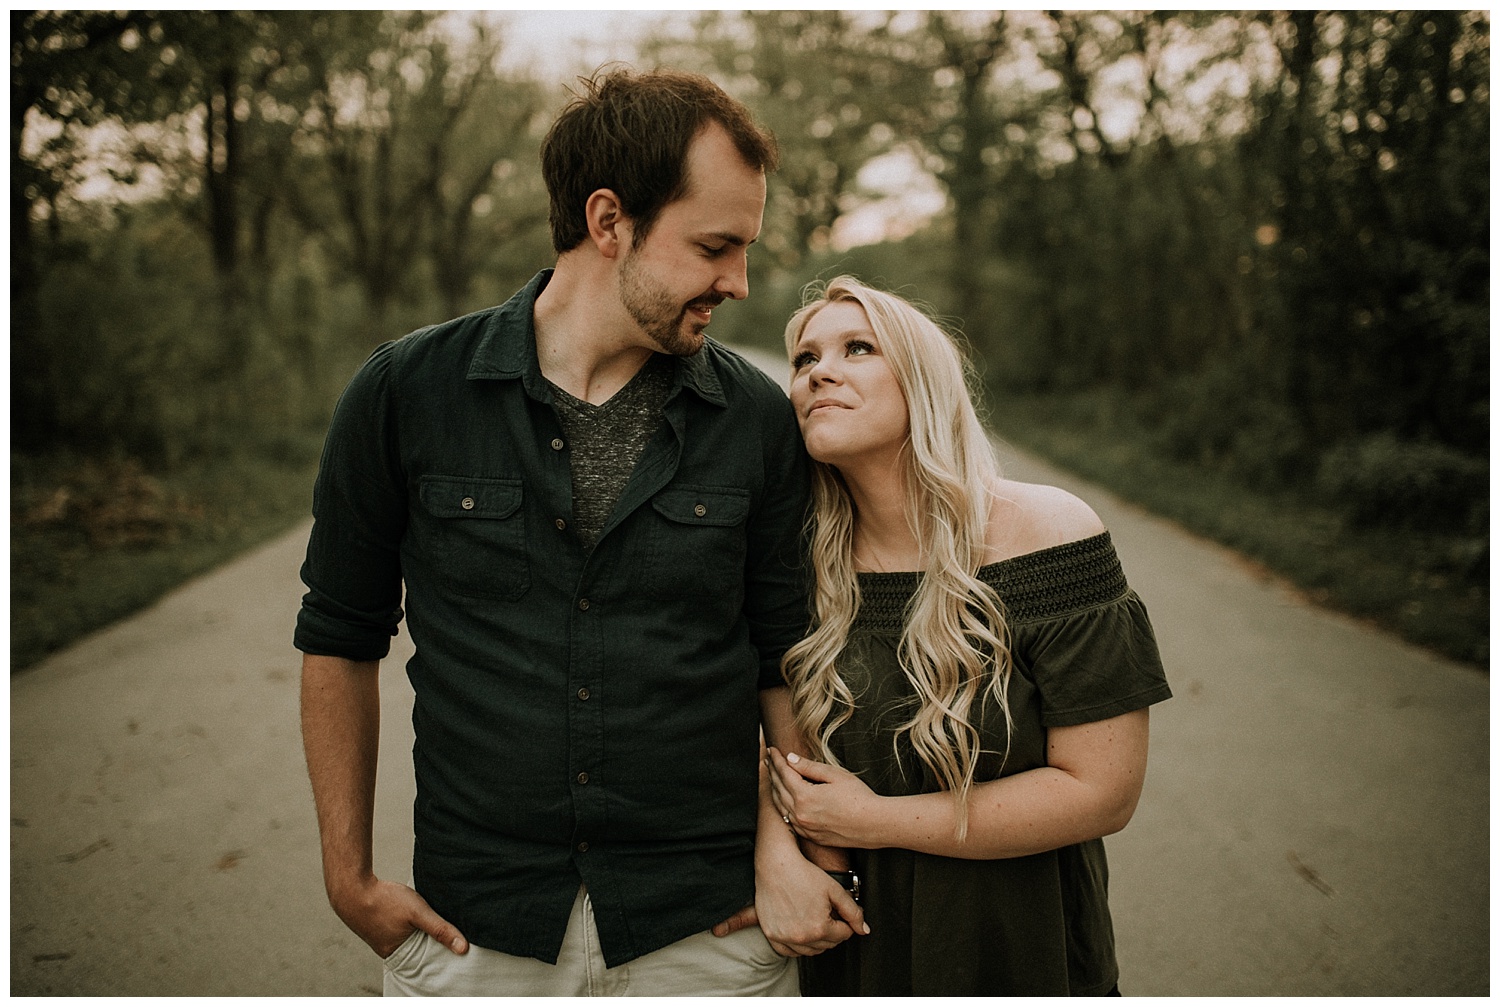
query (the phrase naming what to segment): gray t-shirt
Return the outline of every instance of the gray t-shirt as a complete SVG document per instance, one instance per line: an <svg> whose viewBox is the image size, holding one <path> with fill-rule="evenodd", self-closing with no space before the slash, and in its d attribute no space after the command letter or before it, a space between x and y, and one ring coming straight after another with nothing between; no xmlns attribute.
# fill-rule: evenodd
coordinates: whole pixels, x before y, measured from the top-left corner
<svg viewBox="0 0 1500 1007"><path fill-rule="evenodd" d="M671 360L662 354L654 354L634 377L606 402L597 405L578 399L550 382L554 405L570 447L573 501L573 531L587 550L592 548L609 517L645 447L662 422L664 405L672 384Z"/></svg>

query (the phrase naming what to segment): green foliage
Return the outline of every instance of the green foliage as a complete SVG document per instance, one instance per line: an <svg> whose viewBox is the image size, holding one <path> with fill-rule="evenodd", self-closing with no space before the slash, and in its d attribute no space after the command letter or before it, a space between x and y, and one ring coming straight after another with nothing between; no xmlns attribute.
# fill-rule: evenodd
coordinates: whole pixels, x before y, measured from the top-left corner
<svg viewBox="0 0 1500 1007"><path fill-rule="evenodd" d="M100 241L54 263L43 277L37 294L44 326L39 341L48 353L15 379L24 397L50 403L61 440L82 446L114 447L158 458L186 448L181 439L200 429L209 401L205 396L182 394L182 389L199 387L214 369L219 348L211 338L184 340L183 333L212 332L212 274L205 269L201 238L173 217L139 220L126 218L100 236Z"/></svg>
<svg viewBox="0 0 1500 1007"><path fill-rule="evenodd" d="M204 572L305 517L310 508L310 490L320 438L285 439L276 455L241 451L200 465L150 472L134 461L65 454L11 455L12 506L10 536L11 672L25 669L53 651L152 602L185 579Z"/></svg>
<svg viewBox="0 0 1500 1007"><path fill-rule="evenodd" d="M518 167L536 159L539 85L492 72L500 40L481 31L461 45L433 28L428 14L211 12L36 14L13 20L13 95L36 125L51 120L66 138L107 119L144 129L133 156L166 172L169 189L140 205L75 200L72 167L53 153L25 151L13 131L12 304L17 443L127 453L166 462L320 424L353 366L378 342L507 293L545 262L544 207L534 173ZM200 122L201 149L150 142L192 121Z"/></svg>
<svg viewBox="0 0 1500 1007"><path fill-rule="evenodd" d="M935 12L887 22L883 49L866 48L865 79L900 80L904 94L874 89L856 121L888 123L948 191L951 212L906 242L835 252L810 248L793 276L772 273L720 334L774 346L805 280L844 271L914 294L955 319L978 351L1003 419L1048 453L1290 573L1318 595L1468 660L1487 655L1488 389L1488 17L1465 12L1299 12L1287 15ZM716 65L750 72L770 61L777 75L829 84L832 67L798 55L793 14L715 21L719 34L741 31L741 62L727 50ZM1104 128L1106 114L1123 101L1108 80L1141 71L1134 129ZM1243 78L1248 94L1227 89L1188 100L1188 84ZM798 128L771 91L742 90L778 121ZM1199 56L1193 70L1173 71L1185 46Z"/></svg>
<svg viewBox="0 0 1500 1007"><path fill-rule="evenodd" d="M1257 208L1277 234L1259 268L1272 278L1277 300L1277 355L1287 368L1287 395L1316 439L1339 440L1385 430L1482 454L1488 444L1488 19L1465 11L1345 12L1303 15L1281 26L1280 44L1290 79L1261 98L1259 125L1243 138L1247 170L1256 173L1268 204Z"/></svg>
<svg viewBox="0 0 1500 1007"><path fill-rule="evenodd" d="M1388 525L1457 531L1483 537L1488 527L1488 466L1486 462L1439 443L1403 441L1391 433L1383 432L1329 451L1324 457L1318 473L1318 486L1329 499L1342 503L1352 520L1362 525Z"/></svg>
<svg viewBox="0 0 1500 1007"><path fill-rule="evenodd" d="M1330 504L1286 483L1251 490L1234 474L1163 456L1129 416L1110 415L1093 393L1047 394L995 396L993 422L1006 440L1036 452L1197 533L1226 544L1288 578L1312 600L1367 619L1452 658L1483 667L1489 660L1489 544L1485 525L1395 529L1353 521L1338 501Z"/></svg>
<svg viewBox="0 0 1500 1007"><path fill-rule="evenodd" d="M1426 541L1425 552L1399 545L1396 577L1465 579L1487 560L1489 107L1486 12L776 11L702 12L689 36L646 40L641 62L705 71L749 104L780 138L784 167L771 181L763 239L751 257L752 299L716 311L714 336L775 349L808 281L847 271L929 303L967 337L996 402L1070 403L1053 417L1078 440L1088 429L1153 472L1185 471L1328 515L1313 524L1348 535ZM11 288L13 442L21 450L95 460L134 456L165 472L238 450L271 458L319 430L342 383L374 345L416 327L500 301L551 258L535 155L553 103L536 80L496 70L503 34L417 11L57 11L12 13ZM948 208L905 240L838 249L839 220L890 194L870 187L864 170L878 157L899 157L942 187ZM81 195L104 174L115 181L109 197ZM98 153L103 129L118 138L109 159ZM1305 536L1291 535L1293 557L1314 550Z"/></svg>

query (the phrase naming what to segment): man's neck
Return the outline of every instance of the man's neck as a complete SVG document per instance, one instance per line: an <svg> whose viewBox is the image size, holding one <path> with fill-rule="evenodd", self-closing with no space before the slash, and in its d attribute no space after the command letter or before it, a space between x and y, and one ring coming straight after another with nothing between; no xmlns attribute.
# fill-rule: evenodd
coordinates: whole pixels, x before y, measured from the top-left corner
<svg viewBox="0 0 1500 1007"><path fill-rule="evenodd" d="M612 273L566 253L559 258L555 272L535 302L533 317L539 366L544 378L578 399L600 405L626 385L654 353L644 334L621 305Z"/></svg>

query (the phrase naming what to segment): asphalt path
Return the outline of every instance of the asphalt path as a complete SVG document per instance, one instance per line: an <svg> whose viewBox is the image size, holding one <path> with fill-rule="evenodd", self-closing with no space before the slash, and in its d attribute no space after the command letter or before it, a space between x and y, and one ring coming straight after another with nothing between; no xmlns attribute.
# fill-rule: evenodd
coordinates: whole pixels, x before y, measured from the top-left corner
<svg viewBox="0 0 1500 1007"><path fill-rule="evenodd" d="M1092 504L1110 528L1129 579L1151 611L1175 697L1153 710L1150 768L1140 808L1128 829L1107 841L1122 990L1128 995L1486 995L1489 991L1489 687L1485 675L1430 655L1360 623L1317 608L1246 560L1002 445L1001 455L1012 478L1064 486ZM309 527L304 525L170 594L151 609L94 635L11 680L11 990L16 995L376 995L380 988L380 963L329 911L322 892L316 828L301 752L297 713L300 657L289 643L302 589L297 574ZM411 693L402 667L411 650L403 633L382 669L382 751L377 803L376 869L389 878L407 877L411 844Z"/></svg>

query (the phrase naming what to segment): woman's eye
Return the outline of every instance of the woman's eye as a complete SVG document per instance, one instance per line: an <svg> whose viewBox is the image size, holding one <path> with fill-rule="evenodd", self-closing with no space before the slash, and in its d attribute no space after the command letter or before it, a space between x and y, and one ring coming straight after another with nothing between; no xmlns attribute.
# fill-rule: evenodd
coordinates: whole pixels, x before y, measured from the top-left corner
<svg viewBox="0 0 1500 1007"><path fill-rule="evenodd" d="M792 361L792 366L794 370L800 370L814 362L815 358L811 353L803 352L795 356Z"/></svg>
<svg viewBox="0 0 1500 1007"><path fill-rule="evenodd" d="M874 349L873 345L868 342L861 340L856 340L849 343L846 348L848 355L863 355L873 353Z"/></svg>

